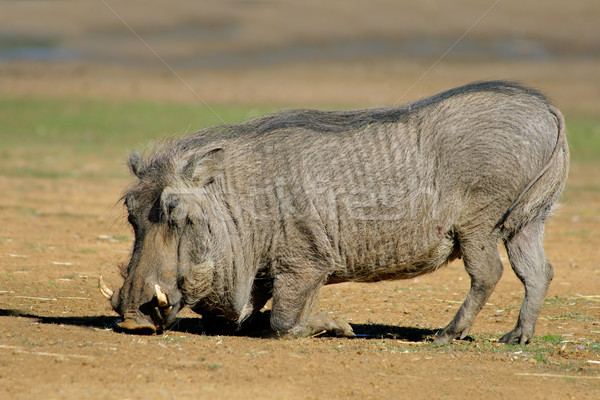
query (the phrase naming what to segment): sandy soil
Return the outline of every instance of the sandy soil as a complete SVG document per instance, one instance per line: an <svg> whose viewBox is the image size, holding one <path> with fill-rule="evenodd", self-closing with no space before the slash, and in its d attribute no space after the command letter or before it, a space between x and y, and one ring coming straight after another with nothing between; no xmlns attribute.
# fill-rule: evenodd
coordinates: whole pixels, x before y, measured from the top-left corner
<svg viewBox="0 0 600 400"><path fill-rule="evenodd" d="M468 278L459 262L433 274L406 281L371 284L342 284L325 287L319 308L345 318L366 337L352 340L327 337L287 340L203 335L200 317L186 310L174 328L161 336L135 336L116 333L110 329L117 318L96 287L100 273L115 288L121 282L116 265L127 261L132 238L117 200L126 180L44 179L0 178L4 192L1 218L0 263L0 392L3 398L240 398L398 398L409 395L416 398L460 398L467 389L474 398L596 398L600 393L600 366L590 361L600 361L599 246L600 207L596 183L590 176L598 176L598 168L574 168L565 196L565 204L548 223L546 241L547 254L555 267L556 274L537 328L538 339L529 347L517 348L494 344L495 340L514 325L524 290L508 266L490 302L478 317L472 333L473 342L460 342L434 349L427 340L434 330L444 326L452 317L468 288ZM546 335L562 335L557 343L547 344L540 338Z"/></svg>
<svg viewBox="0 0 600 400"><path fill-rule="evenodd" d="M411 280L370 284L342 284L325 287L318 308L348 320L362 337L354 340L326 337L286 340L204 335L199 316L184 310L172 330L160 336L133 336L112 331L117 317L96 286L100 273L113 288L121 284L117 264L127 263L133 240L121 206L117 202L127 179L91 178L26 178L0 175L0 389L0 398L48 399L327 398L467 398L598 399L600 393L600 204L597 165L574 165L560 208L547 224L546 251L556 271L532 344L522 347L497 345L494 340L514 326L524 291L504 257L505 273L491 299L477 319L469 340L434 348L427 339L452 319L470 285L460 261L430 275ZM486 10L480 2L464 0L453 8L440 8L424 1L406 11L394 7L394 15L363 6L340 8L340 1L319 10L320 1L287 10L285 20L264 2L212 3L210 9L189 13L189 5L174 6L162 14L154 12L161 2L143 2L146 13L138 13L140 2L132 1L116 10L178 68L172 73L143 47L101 2L1 2L0 11L1 39L10 33L21 40L51 39L65 49L115 56L110 60L43 61L0 60L0 96L138 99L196 103L280 104L284 107L341 104L371 106L404 102L470 81L495 78L518 79L544 89L566 113L597 114L600 109L600 86L597 17L597 1L547 2L541 11L533 1L504 1L472 32L474 44L499 37L520 37L557 53L549 60L447 58L433 69L436 53L423 58L386 57L281 61L263 65L248 57L242 67L187 67L176 58L193 50L217 59L223 50L269 52L291 43L320 47L324 38L336 43L354 40L357 36L384 38L419 36L457 38ZM182 21L214 29L224 35L199 47L170 31ZM226 35L232 23L241 33L235 41ZM386 10L399 2L368 2ZM133 60L131 66L121 61L125 54ZM157 30L168 34L151 36Z"/></svg>

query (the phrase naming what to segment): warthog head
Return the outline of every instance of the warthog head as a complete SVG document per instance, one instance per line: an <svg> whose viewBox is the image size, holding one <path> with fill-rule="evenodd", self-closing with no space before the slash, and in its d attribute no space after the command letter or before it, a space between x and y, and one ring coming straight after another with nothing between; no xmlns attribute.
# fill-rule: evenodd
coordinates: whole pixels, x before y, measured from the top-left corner
<svg viewBox="0 0 600 400"><path fill-rule="evenodd" d="M174 322L177 313L184 305L201 308L200 303L209 299L213 281L213 239L210 234L211 226L210 218L206 214L206 204L213 192L211 188L218 176L222 150L215 149L205 154L183 157L177 154L157 154L144 164L140 154L135 152L130 156L129 166L139 180L127 190L123 198L128 211L128 220L134 230L135 240L130 261L123 272L124 282L120 289L113 291L104 284L101 276L99 284L102 294L109 299L113 308L123 319L117 325L120 330L137 333L153 333L160 332Z"/></svg>

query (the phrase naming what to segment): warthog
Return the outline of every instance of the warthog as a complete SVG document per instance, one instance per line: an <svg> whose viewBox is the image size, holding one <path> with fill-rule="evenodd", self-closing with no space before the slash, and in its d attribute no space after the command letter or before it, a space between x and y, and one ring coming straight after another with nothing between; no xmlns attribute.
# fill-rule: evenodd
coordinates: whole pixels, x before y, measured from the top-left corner
<svg viewBox="0 0 600 400"><path fill-rule="evenodd" d="M566 181L569 158L562 114L539 92L508 82L483 82L463 86L402 107L333 112L309 110L283 111L241 124L208 128L192 135L160 144L145 160L135 151L128 161L136 180L123 197L136 238L122 287L113 293L101 280L100 287L122 320L117 327L128 332L159 332L171 324L179 310L186 305L209 321L223 319L238 327L254 315L271 299L270 330L276 336L303 336L322 329L353 337L350 324L312 313L322 285L349 281L362 282L412 278L435 270L461 256L472 283L469 292L453 320L437 334L436 341L443 344L466 336L504 270L497 249L499 239L505 244L511 266L526 288L516 327L499 339L505 343L526 343L532 338L542 302L554 273L542 246L543 226Z"/></svg>

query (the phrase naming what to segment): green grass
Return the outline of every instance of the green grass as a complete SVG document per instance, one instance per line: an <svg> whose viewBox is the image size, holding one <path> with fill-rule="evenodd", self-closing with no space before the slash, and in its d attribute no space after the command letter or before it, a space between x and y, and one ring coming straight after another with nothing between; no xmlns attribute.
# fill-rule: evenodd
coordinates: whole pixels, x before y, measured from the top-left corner
<svg viewBox="0 0 600 400"><path fill-rule="evenodd" d="M536 337L537 342L544 343L551 345L558 345L566 339L561 335L552 335L548 334L548 335L541 336L537 338Z"/></svg>
<svg viewBox="0 0 600 400"><path fill-rule="evenodd" d="M553 296L555 297L549 297L544 300L544 305L547 306L564 306L574 304L576 304L577 300L572 298Z"/></svg>
<svg viewBox="0 0 600 400"><path fill-rule="evenodd" d="M585 322L592 321L595 319L592 315L580 312L568 312L570 313L566 313L560 314L556 316L550 316L544 317L545 319L553 321L566 320L573 320L581 322Z"/></svg>
<svg viewBox="0 0 600 400"><path fill-rule="evenodd" d="M54 99L0 98L0 168L5 175L32 177L48 179L75 176L98 175L102 176L127 175L124 160L132 149L144 149L151 140L172 136L190 134L207 126L239 122L266 113L270 109L245 106L214 106L212 111L201 104L193 105L136 101L77 100ZM89 172L91 163L102 165L95 170Z"/></svg>
<svg viewBox="0 0 600 400"><path fill-rule="evenodd" d="M231 105L212 106L212 110L201 104L184 104L141 101L123 101L68 99L47 99L0 97L0 168L4 175L53 179L65 177L124 177L128 175L124 162L129 152L134 149L143 149L154 139L189 134L208 126L244 121L266 113L278 107ZM600 163L600 117L567 115L568 136L573 161L580 163Z"/></svg>
<svg viewBox="0 0 600 400"><path fill-rule="evenodd" d="M97 252L96 250L87 248L84 248L79 250L79 253L84 254L96 254Z"/></svg>
<svg viewBox="0 0 600 400"><path fill-rule="evenodd" d="M210 363L206 365L206 369L210 371L216 371L222 368L223 366L222 364L216 363Z"/></svg>
<svg viewBox="0 0 600 400"><path fill-rule="evenodd" d="M188 336L179 336L175 337L167 335L165 335L158 338L159 341L171 344L172 343L182 343L188 340Z"/></svg>
<svg viewBox="0 0 600 400"><path fill-rule="evenodd" d="M228 123L240 121L261 112L250 108L241 106L213 107L215 114L203 105L183 105L179 104L132 101L113 102L98 100L70 100L58 99L48 100L42 99L0 98L0 130L5 136L1 147L28 144L67 145L72 149L85 152L117 146L134 146L149 139L193 132L207 126L221 124L221 119Z"/></svg>
<svg viewBox="0 0 600 400"><path fill-rule="evenodd" d="M114 240L118 242L130 242L134 240L135 239L131 236L127 235L121 235L113 237Z"/></svg>
<svg viewBox="0 0 600 400"><path fill-rule="evenodd" d="M579 163L596 163L600 162L600 117L580 116L566 116L567 133L567 137L570 147L572 160Z"/></svg>
<svg viewBox="0 0 600 400"><path fill-rule="evenodd" d="M552 370L559 371L586 371L590 366L583 360L572 360L572 356L584 352L589 352L591 356L600 353L600 345L597 341L582 339L576 340L568 339L561 335L547 335L534 337L530 344L522 345L517 344L507 345L496 342L497 338L493 336L470 335L474 341L462 341L458 340L450 344L444 345L438 345L431 343L408 347L392 342L381 341L374 351L388 353L407 353L437 355L468 353L473 354L491 355L496 359L513 362L533 362L546 365Z"/></svg>

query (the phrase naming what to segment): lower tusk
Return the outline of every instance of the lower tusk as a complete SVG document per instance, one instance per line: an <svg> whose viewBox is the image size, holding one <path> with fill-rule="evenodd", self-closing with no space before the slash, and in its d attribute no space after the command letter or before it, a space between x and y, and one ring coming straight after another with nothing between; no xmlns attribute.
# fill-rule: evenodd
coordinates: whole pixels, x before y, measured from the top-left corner
<svg viewBox="0 0 600 400"><path fill-rule="evenodd" d="M162 312L162 316L163 318L167 318L171 311L173 307L171 306L169 306L169 307L163 310Z"/></svg>
<svg viewBox="0 0 600 400"><path fill-rule="evenodd" d="M109 288L106 285L103 280L103 278L101 275L99 278L99 287L101 292L103 296L109 300L111 300L111 299L113 295L113 291Z"/></svg>
<svg viewBox="0 0 600 400"><path fill-rule="evenodd" d="M157 283L155 286L155 290L158 303L159 307L163 308L168 306L168 300L167 296Z"/></svg>

